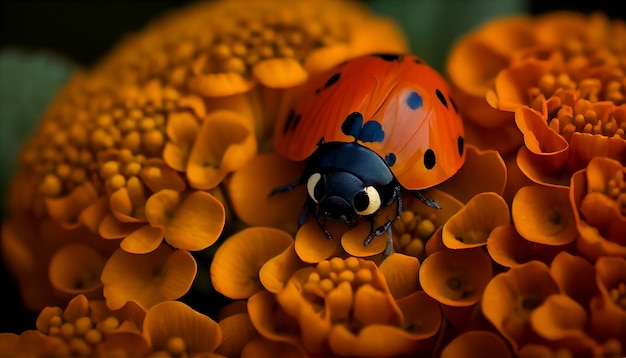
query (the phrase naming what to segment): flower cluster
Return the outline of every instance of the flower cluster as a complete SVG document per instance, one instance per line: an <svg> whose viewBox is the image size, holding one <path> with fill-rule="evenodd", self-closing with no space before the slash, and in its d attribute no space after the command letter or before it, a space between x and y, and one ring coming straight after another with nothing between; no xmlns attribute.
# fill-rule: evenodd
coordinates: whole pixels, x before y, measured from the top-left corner
<svg viewBox="0 0 626 358"><path fill-rule="evenodd" d="M58 95L24 149L10 192L7 220L2 225L2 258L17 279L25 305L40 312L35 330L0 334L0 355L228 357L386 356L618 357L626 352L626 33L626 24L597 15L557 13L537 17L523 16L495 20L460 39L451 52L447 66L454 97L466 126L466 158L463 167L450 179L424 192L442 207L434 210L409 193L402 193L402 212L390 230L364 245L371 223L325 223L330 240L312 217L299 226L306 187L270 196L273 189L299 179L305 164L280 157L272 147L275 122L286 118L308 79L348 59L367 53L407 53L404 35L392 21L371 15L363 5L347 1L221 1L195 4L156 21L140 32L129 36L95 67L77 74ZM374 220L392 221L398 209L392 204L378 211ZM193 285L209 286L218 294L189 298Z"/></svg>

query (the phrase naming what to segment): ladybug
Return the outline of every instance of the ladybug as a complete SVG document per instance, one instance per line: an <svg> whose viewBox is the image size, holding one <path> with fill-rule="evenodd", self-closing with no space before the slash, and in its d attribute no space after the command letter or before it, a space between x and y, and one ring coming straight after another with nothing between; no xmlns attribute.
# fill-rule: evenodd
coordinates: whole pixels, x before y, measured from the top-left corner
<svg viewBox="0 0 626 358"><path fill-rule="evenodd" d="M388 232L394 220L400 217L402 210L402 190L409 191L431 208L439 208L439 204L423 195L422 190L441 183L456 173L465 161L463 125L448 85L439 73L415 55L380 54L365 56L350 60L327 72L311 79L304 90L303 96L286 118L278 121L274 135L274 145L279 154L293 161L306 161L306 167L298 181L274 189L271 194L288 191L300 185L307 185L307 200L300 216L301 226L312 213L325 236L332 238L324 226L323 220L339 221L353 225L362 218L368 218L373 226L364 241L366 247L374 237ZM397 202L396 216L375 228L374 218L378 210Z"/></svg>

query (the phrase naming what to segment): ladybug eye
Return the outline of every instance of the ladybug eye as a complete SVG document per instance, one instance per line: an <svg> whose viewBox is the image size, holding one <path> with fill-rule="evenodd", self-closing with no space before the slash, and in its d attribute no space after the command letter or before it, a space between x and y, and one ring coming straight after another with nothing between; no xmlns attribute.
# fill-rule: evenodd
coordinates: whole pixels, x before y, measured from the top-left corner
<svg viewBox="0 0 626 358"><path fill-rule="evenodd" d="M321 179L321 174L319 173L314 173L308 178L307 183L307 191L310 197L317 203L319 198L316 197L316 190L319 195L319 192L320 188L316 188Z"/></svg>
<svg viewBox="0 0 626 358"><path fill-rule="evenodd" d="M356 194L353 200L353 206L359 215L369 215L374 213L380 208L381 204L380 196L377 190L373 186L369 186L364 188L364 190Z"/></svg>

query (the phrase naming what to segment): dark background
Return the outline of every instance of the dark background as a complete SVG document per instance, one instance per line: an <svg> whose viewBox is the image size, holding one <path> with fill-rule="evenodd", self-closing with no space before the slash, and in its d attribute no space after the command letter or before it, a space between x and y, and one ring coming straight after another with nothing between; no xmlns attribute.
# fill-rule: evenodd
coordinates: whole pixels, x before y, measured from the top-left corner
<svg viewBox="0 0 626 358"><path fill-rule="evenodd" d="M125 33L141 29L150 19L171 9L184 5L191 1L139 1L135 0L125 1L5 1L0 1L0 48L8 46L30 49L44 48L65 56L81 65L91 65L107 52ZM3 298L0 313L0 332L11 332L18 333L27 329L34 329L36 316L23 311L14 283L7 274L4 266L0 263L0 292ZM612 18L626 18L626 12L618 10L619 1L548 1L532 0L527 3L529 13L538 14L553 10L602 11Z"/></svg>

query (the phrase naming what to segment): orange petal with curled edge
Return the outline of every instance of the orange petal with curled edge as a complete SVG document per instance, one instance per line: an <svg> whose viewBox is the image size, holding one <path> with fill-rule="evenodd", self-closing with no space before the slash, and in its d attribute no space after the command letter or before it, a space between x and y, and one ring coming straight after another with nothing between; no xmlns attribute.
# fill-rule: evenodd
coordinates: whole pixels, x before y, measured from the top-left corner
<svg viewBox="0 0 626 358"><path fill-rule="evenodd" d="M212 112L204 119L189 156L186 169L187 177L191 186L197 189L210 189L218 185L228 173L240 168L255 156L257 149L257 145L254 132L250 120L234 112L227 110L217 110Z"/></svg>
<svg viewBox="0 0 626 358"><path fill-rule="evenodd" d="M445 305L458 307L465 306L471 306L480 300L483 290L493 276L493 272L490 257L479 247L459 250L445 249L436 252L427 257L422 264L419 274L421 286L427 294Z"/></svg>
<svg viewBox="0 0 626 358"><path fill-rule="evenodd" d="M253 227L245 229L228 238L217 250L212 261L210 272L213 285L218 292L232 299L244 299L263 289L259 276L261 268L268 260L277 256L293 243L292 237L286 232L272 228Z"/></svg>
<svg viewBox="0 0 626 358"><path fill-rule="evenodd" d="M149 225L143 225L124 238L120 243L120 248L127 252L135 254L145 254L153 251L159 247L163 239L163 230L157 227L153 227Z"/></svg>
<svg viewBox="0 0 626 358"><path fill-rule="evenodd" d="M169 114L166 128L166 132L169 139L164 148L163 153L163 159L170 167L178 171L184 171L187 164L188 157L193 143L199 130L200 126L198 119L188 112L175 112Z"/></svg>
<svg viewBox="0 0 626 358"><path fill-rule="evenodd" d="M542 244L558 246L567 244L573 241L578 234L575 217L569 199L569 188L557 187L548 187L535 185L521 188L514 197L511 209L513 221L517 230L521 236L530 241Z"/></svg>
<svg viewBox="0 0 626 358"><path fill-rule="evenodd" d="M302 262L296 253L294 243L293 243L279 254L267 260L260 270L259 277L262 284L267 290L273 293L280 292L293 273L307 265Z"/></svg>
<svg viewBox="0 0 626 358"><path fill-rule="evenodd" d="M58 290L65 293L75 294L86 294L94 292L103 285L99 278L106 261L104 257L92 247L84 244L76 243L64 245L56 251L50 262L48 270L51 284Z"/></svg>
<svg viewBox="0 0 626 358"><path fill-rule="evenodd" d="M91 182L87 182L82 185L78 186L72 190L70 194L61 198L47 198L44 200L47 208L48 214L58 223L62 226L68 229L78 228L81 224L79 217L82 211L98 200L99 196L96 190Z"/></svg>
<svg viewBox="0 0 626 358"><path fill-rule="evenodd" d="M195 191L181 199L179 193L173 190L162 190L150 197L146 204L146 216L153 227L163 228L166 242L174 247L193 251L205 249L216 241L221 233L225 223L225 210L222 204L209 193L202 191Z"/></svg>
<svg viewBox="0 0 626 358"><path fill-rule="evenodd" d="M507 169L503 160L499 153L494 150L480 150L471 144L466 146L467 153L465 163L454 176L439 185L436 186L437 189L451 195L456 199L465 203L478 194L484 192L494 192L501 195L503 193L507 179Z"/></svg>
<svg viewBox="0 0 626 358"><path fill-rule="evenodd" d="M269 59L263 60L254 65L252 69L253 74L262 85L271 88L289 88L298 86L305 83L308 78L308 74L299 62L292 58L273 58Z"/></svg>
<svg viewBox="0 0 626 358"><path fill-rule="evenodd" d="M340 236L346 229L346 225L341 223L329 222L324 223L326 229L330 232L332 239L327 238L313 217L309 216L308 220L299 228L295 236L295 250L302 261L309 263L317 263L330 257L336 253L340 248L338 242Z"/></svg>
<svg viewBox="0 0 626 358"><path fill-rule="evenodd" d="M280 186L295 182L300 176L304 168L304 163L290 161L274 153L259 153L248 164L233 173L227 184L227 189L232 206L238 218L250 226L269 226L278 228L292 233L296 232L300 213L307 195L305 185L301 185L287 192L281 192L270 195L273 190Z"/></svg>
<svg viewBox="0 0 626 358"><path fill-rule="evenodd" d="M379 270L385 278L392 296L397 299L407 296L419 289L419 273L420 263L418 259L414 257L397 253L391 253L379 266Z"/></svg>
<svg viewBox="0 0 626 358"><path fill-rule="evenodd" d="M486 245L488 239L494 229L499 226L510 224L510 217L508 205L500 195L492 192L485 192L475 196L458 212L454 215L444 224L442 234L442 240L445 246L452 249L462 249Z"/></svg>
<svg viewBox="0 0 626 358"><path fill-rule="evenodd" d="M457 336L445 346L441 353L440 358L455 358L459 357L472 358L495 357L508 358L512 357L512 353L507 344L500 336L492 332L486 331L468 331Z"/></svg>

